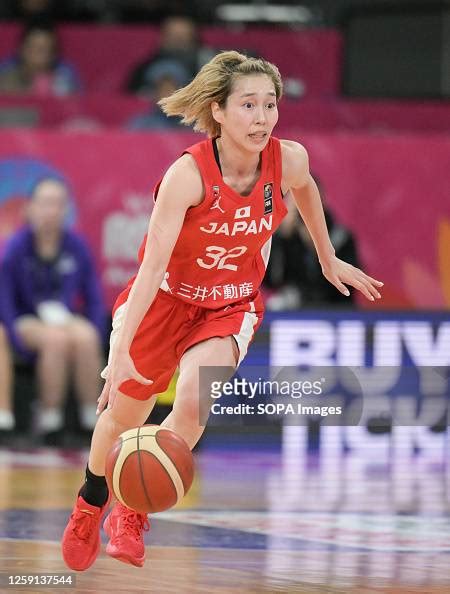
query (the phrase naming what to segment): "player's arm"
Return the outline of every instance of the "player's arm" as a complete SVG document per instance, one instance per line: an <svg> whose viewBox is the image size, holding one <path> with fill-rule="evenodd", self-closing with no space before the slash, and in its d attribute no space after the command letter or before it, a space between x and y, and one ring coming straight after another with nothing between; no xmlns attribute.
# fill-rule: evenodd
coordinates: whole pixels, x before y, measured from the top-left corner
<svg viewBox="0 0 450 594"><path fill-rule="evenodd" d="M164 277L171 255L181 230L187 210L191 207L199 204L203 197L203 182L193 157L186 153L170 167L162 181L149 223L147 239L143 260L127 300L128 304L117 347L128 351L136 331L146 312L152 303Z"/></svg>
<svg viewBox="0 0 450 594"><path fill-rule="evenodd" d="M203 200L204 191L202 179L192 155L185 154L171 166L162 180L155 205L150 219L144 257L127 300L127 307L117 339L114 345L105 385L99 400L98 413L102 410L108 401L110 407L121 384L129 378L144 384L151 384L151 380L140 375L130 357L129 350L136 331L155 297L163 279L173 250L181 230L187 210L191 207L199 204Z"/></svg>
<svg viewBox="0 0 450 594"><path fill-rule="evenodd" d="M298 210L304 221L314 243L324 277L342 293L348 296L349 292L345 284L350 285L359 290L370 300L381 297L377 289L384 284L372 278L359 269L337 258L329 237L320 195L316 184L309 170L309 161L306 149L297 142L283 140L281 145L283 178L282 182L283 190L290 190Z"/></svg>

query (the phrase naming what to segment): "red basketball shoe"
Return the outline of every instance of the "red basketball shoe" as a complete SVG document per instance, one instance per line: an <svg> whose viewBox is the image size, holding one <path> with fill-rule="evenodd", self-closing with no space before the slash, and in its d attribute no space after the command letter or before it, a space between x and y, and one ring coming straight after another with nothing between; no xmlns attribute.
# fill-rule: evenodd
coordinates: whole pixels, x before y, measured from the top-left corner
<svg viewBox="0 0 450 594"><path fill-rule="evenodd" d="M74 570L81 571L88 569L97 558L100 548L100 526L102 518L109 505L110 496L104 506L101 507L90 505L79 495L75 504L74 508L64 532L62 540L62 554L65 562L68 567Z"/></svg>
<svg viewBox="0 0 450 594"><path fill-rule="evenodd" d="M146 514L141 514L132 510L117 502L105 520L103 527L110 540L106 548L106 553L114 558L123 562L131 564L138 567L142 567L145 560L145 549L143 536L143 532L150 530L150 524Z"/></svg>

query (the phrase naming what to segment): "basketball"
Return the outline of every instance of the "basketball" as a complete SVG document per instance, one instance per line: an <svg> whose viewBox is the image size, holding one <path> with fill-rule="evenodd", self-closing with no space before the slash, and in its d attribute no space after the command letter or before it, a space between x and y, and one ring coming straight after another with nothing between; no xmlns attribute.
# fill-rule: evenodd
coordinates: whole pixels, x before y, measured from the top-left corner
<svg viewBox="0 0 450 594"><path fill-rule="evenodd" d="M193 481L194 467L193 456L186 442L173 431L157 425L145 425L127 431L121 434L108 453L106 461L106 479L110 490L122 504L140 513L151 513L164 511L178 503L188 491Z"/></svg>

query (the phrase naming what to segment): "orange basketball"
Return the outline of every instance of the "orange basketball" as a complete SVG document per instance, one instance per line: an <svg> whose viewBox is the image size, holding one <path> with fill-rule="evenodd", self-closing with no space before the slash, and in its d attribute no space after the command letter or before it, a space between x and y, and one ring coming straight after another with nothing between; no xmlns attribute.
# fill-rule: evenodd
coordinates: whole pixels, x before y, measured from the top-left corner
<svg viewBox="0 0 450 594"><path fill-rule="evenodd" d="M151 513L163 511L177 504L188 491L193 481L194 466L192 453L184 440L174 432L158 425L145 425L127 431L121 434L108 453L106 461L106 479L110 490L121 503L130 508L141 513Z"/></svg>

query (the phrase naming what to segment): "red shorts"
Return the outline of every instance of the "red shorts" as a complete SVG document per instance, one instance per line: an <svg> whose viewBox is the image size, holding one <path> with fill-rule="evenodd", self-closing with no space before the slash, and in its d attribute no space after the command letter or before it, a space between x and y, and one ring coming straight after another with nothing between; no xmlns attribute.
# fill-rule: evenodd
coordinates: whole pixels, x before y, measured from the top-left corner
<svg viewBox="0 0 450 594"><path fill-rule="evenodd" d="M149 386L143 385L133 380L128 380L121 385L120 389L122 393L139 400L147 400L153 395L164 392L168 386L183 354L192 346L212 337L234 336L239 348L239 364L245 356L249 345L262 321L263 313L263 303L259 292L254 300L236 303L217 310L209 309L192 305L159 290L155 299L142 321L131 344L130 353L137 369L143 376L153 380L153 384ZM118 298L113 310L113 326L110 342L111 347L120 328L127 305L128 288ZM106 377L108 366L102 373L102 378Z"/></svg>

